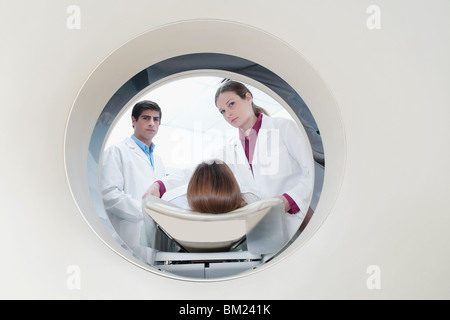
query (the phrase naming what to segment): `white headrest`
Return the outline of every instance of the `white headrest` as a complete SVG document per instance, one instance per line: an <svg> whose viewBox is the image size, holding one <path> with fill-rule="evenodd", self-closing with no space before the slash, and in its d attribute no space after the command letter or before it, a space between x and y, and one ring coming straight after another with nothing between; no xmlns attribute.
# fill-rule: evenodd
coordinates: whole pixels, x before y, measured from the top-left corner
<svg viewBox="0 0 450 320"><path fill-rule="evenodd" d="M146 198L145 207L151 210L154 210L162 214L185 220L204 221L219 221L240 219L244 216L252 214L268 208L270 208L279 204L281 200L277 198L270 198L257 201L227 213L217 214L196 212L192 210L181 208L157 197L149 196L151 197Z"/></svg>
<svg viewBox="0 0 450 320"><path fill-rule="evenodd" d="M145 199L144 209L153 219L157 223L172 237L177 241L185 245L199 249L203 247L208 248L212 246L224 247L234 242L239 240L252 230L269 211L276 206L284 206L279 198L271 198L258 201L237 209L228 213L218 214L200 213L178 207L164 200L151 196Z"/></svg>

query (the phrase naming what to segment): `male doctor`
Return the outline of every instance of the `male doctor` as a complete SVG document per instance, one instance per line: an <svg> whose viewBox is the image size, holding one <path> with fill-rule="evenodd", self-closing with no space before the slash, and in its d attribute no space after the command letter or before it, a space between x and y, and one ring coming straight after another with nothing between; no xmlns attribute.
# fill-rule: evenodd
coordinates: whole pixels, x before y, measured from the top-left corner
<svg viewBox="0 0 450 320"><path fill-rule="evenodd" d="M133 109L131 119L135 134L110 147L104 152L101 171L101 187L104 205L107 213L113 226L120 237L131 250L140 254L140 237L143 224L142 197L151 182L165 177L165 169L161 158L154 153L155 145L152 141L158 132L162 115L161 110L157 103L147 100L136 103Z"/></svg>

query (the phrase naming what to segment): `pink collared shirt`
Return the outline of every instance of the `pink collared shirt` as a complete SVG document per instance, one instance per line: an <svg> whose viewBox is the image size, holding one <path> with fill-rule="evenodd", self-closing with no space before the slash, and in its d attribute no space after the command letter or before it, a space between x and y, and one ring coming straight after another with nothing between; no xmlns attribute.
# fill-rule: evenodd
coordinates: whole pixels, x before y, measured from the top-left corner
<svg viewBox="0 0 450 320"><path fill-rule="evenodd" d="M257 120L251 129L247 137L246 137L244 132L242 131L244 130L239 129L239 137L242 143L243 148L244 148L247 159L251 168L253 174L252 160L253 162L253 156L259 131L261 127L263 114L259 113Z"/></svg>

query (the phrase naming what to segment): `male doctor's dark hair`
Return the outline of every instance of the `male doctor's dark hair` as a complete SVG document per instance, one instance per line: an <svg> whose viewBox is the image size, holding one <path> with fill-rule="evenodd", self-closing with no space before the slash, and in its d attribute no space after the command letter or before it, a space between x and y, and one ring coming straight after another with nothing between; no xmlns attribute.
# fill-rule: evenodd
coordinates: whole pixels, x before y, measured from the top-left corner
<svg viewBox="0 0 450 320"><path fill-rule="evenodd" d="M132 111L132 117L137 121L144 110L154 110L159 112L159 123L161 123L162 113L161 109L157 103L149 100L143 100L135 104Z"/></svg>

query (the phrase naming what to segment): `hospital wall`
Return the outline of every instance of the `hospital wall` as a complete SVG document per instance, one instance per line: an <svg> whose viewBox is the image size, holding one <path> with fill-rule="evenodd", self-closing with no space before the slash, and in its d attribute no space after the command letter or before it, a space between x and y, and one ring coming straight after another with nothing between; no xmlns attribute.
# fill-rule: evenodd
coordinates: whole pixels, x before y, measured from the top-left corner
<svg viewBox="0 0 450 320"><path fill-rule="evenodd" d="M450 6L449 1L276 1L229 1L225 4L214 1L33 1L0 2L1 64L0 84L2 89L0 126L2 143L0 197L2 257L0 267L0 298L83 299L106 298L169 299L398 299L448 299L450 295L448 269L450 265L450 215L448 190L450 153L449 142L450 96L450 46L448 42L450 23L447 16ZM110 249L89 226L74 200L67 179L64 159L65 147L65 131L74 101L89 76L110 54L135 37L168 24L204 20L225 21L254 28L275 37L303 56L318 74L334 97L344 130L345 158L342 179L324 182L339 186L332 207L322 213L326 218L309 233L303 244L269 267L244 277L222 281L182 281L160 276L137 266ZM67 10L73 4L80 9L80 28L70 27L71 12ZM379 8L379 26L371 27L372 12L367 9L374 4ZM372 269L378 271L378 287L371 286ZM274 65L286 63L283 57L267 57ZM80 283L71 286L73 271L78 272ZM240 39L239 44L245 47L246 39ZM154 48L158 52L159 43L151 43Z"/></svg>

